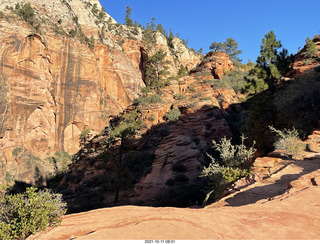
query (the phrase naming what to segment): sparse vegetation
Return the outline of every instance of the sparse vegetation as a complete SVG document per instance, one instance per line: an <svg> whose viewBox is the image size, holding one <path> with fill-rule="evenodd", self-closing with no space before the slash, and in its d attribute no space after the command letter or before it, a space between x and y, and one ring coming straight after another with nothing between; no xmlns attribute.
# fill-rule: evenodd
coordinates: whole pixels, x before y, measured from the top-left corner
<svg viewBox="0 0 320 244"><path fill-rule="evenodd" d="M150 96L145 95L147 96L141 96L135 100L135 102L138 106L138 104L145 106L143 105L154 104L161 103L163 102L160 95L156 94L154 94Z"/></svg>
<svg viewBox="0 0 320 244"><path fill-rule="evenodd" d="M180 115L181 115L181 113L179 109L175 108L176 109L173 109L166 113L164 117L169 121L174 121L178 120Z"/></svg>
<svg viewBox="0 0 320 244"><path fill-rule="evenodd" d="M318 57L318 50L315 43L314 44L313 40L308 37L306 40L305 48L304 52L301 53L303 57L307 58L305 59L309 59L313 60L313 59Z"/></svg>
<svg viewBox="0 0 320 244"><path fill-rule="evenodd" d="M145 82L147 86L154 88L158 88L164 86L165 79L168 74L168 61L165 61L166 52L160 50L157 52L152 56L147 58L145 73Z"/></svg>
<svg viewBox="0 0 320 244"><path fill-rule="evenodd" d="M275 149L278 150L284 150L286 155L290 157L291 156L297 155L302 153L306 148L306 144L304 143L300 140L298 131L294 128L292 130L288 129L284 129L283 131L275 129L273 126L269 126L270 130L278 135L278 139L274 144Z"/></svg>
<svg viewBox="0 0 320 244"><path fill-rule="evenodd" d="M209 197L213 192L217 200L222 194L224 190L237 180L241 178L249 175L249 168L253 160L253 156L256 150L252 147L247 148L244 144L245 139L242 135L242 140L240 145L233 145L230 140L232 139L222 138L219 142L213 141L213 147L219 154L218 161L213 157L209 155L211 162L208 167L204 167L201 174L201 177L206 177L208 181L207 182L207 187L208 195L206 199L210 198Z"/></svg>
<svg viewBox="0 0 320 244"><path fill-rule="evenodd" d="M248 72L240 70L241 69L236 69L228 72L220 79L216 80L214 80L213 87L215 89L227 88L232 89L237 93L244 92L247 85L247 81L246 77L248 74Z"/></svg>
<svg viewBox="0 0 320 244"><path fill-rule="evenodd" d="M238 44L235 40L231 38L227 38L225 42L221 43L222 42L214 42L210 45L209 49L215 51L213 52L218 52L220 51L225 52L234 63L240 63L241 61L238 57L242 52L243 51L238 49Z"/></svg>

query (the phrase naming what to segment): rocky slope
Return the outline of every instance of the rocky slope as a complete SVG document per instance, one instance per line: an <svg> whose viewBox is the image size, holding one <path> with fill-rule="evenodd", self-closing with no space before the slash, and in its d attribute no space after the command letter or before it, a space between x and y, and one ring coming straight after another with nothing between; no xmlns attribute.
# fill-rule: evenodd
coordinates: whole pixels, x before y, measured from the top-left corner
<svg viewBox="0 0 320 244"><path fill-rule="evenodd" d="M320 218L319 212L320 180L320 158L319 154L320 136L320 130L316 130L306 143L311 144L312 151L300 156L300 159L291 160L277 157L279 153L272 153L270 157L258 158L254 164L255 176L250 178L251 182L242 180L236 183L233 188L234 192L217 202L202 209L155 208L145 207L127 206L102 209L76 214L68 215L64 217L61 225L46 232L32 236L28 239L49 240L60 240L64 239L85 240L111 239L126 240L146 239L155 240L159 239L178 240L192 239L242 240L246 239L267 240L311 240L320 238L319 228Z"/></svg>
<svg viewBox="0 0 320 244"><path fill-rule="evenodd" d="M152 31L154 45L149 49L143 38L142 29L135 32L133 28L117 24L101 7L99 1L68 0L64 1L32 1L18 0L12 1L0 0L0 23L0 54L1 58L0 71L1 96L0 101L0 143L1 179L22 181L28 183L44 183L49 174L55 174L56 170L66 166L60 159L64 152L74 154L80 149L79 138L83 130L88 128L92 136L100 133L108 124L111 116L115 116L133 102L144 85L145 60L159 49L166 51L166 59L171 62L170 75L176 75L181 65L192 68L200 61L198 56L185 47L178 38L172 40L173 46L170 50L164 36L156 31ZM31 8L24 8L26 3L30 4Z"/></svg>
<svg viewBox="0 0 320 244"><path fill-rule="evenodd" d="M306 50L306 46L304 46L295 56L293 65L291 70L288 75L290 77L295 77L301 75L310 70L319 64L319 60L312 58L306 58L303 54ZM318 56L320 55L320 36L315 36L312 40L315 44Z"/></svg>

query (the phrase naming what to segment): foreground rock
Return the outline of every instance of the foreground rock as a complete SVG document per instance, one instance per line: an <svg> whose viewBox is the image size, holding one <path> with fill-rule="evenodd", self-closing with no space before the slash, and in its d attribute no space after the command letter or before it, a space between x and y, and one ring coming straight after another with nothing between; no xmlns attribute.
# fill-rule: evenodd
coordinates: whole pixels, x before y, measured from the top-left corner
<svg viewBox="0 0 320 244"><path fill-rule="evenodd" d="M258 164L263 168L268 168L271 163L276 164L280 163L281 167L275 171L271 170L269 175L263 177L255 183L228 196L224 199L203 209L156 208L129 206L102 209L64 216L61 226L28 238L42 240L46 239L55 240L69 239L86 240L111 239L182 239L277 239L319 239L320 207L319 199L320 195L320 159L312 158L303 160L274 162L274 160L263 160L265 164Z"/></svg>

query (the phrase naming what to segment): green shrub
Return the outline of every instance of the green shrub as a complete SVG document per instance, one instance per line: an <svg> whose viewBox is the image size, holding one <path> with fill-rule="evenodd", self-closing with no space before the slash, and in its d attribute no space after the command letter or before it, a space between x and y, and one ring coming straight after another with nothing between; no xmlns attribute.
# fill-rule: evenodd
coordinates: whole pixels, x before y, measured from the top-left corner
<svg viewBox="0 0 320 244"><path fill-rule="evenodd" d="M245 90L247 83L246 77L248 74L248 72L243 71L239 69L237 70L232 70L230 71L226 74L219 80L215 80L215 84L214 82L213 87L215 89L227 88L236 90L234 91L236 92L241 92Z"/></svg>
<svg viewBox="0 0 320 244"><path fill-rule="evenodd" d="M226 188L232 185L237 180L250 174L249 170L248 170L253 158L253 156L256 150L252 147L248 148L244 145L244 136L242 136L242 140L240 145L231 145L231 139L222 138L218 143L213 140L213 147L219 154L219 159L217 162L212 156L208 154L211 159L211 162L208 167L204 167L201 173L200 177L206 177L208 181L207 189L208 191L207 196L204 203L208 200L211 194L214 193L216 199L220 197Z"/></svg>
<svg viewBox="0 0 320 244"><path fill-rule="evenodd" d="M175 93L175 98L178 100L182 100L186 98L182 93L177 93L176 95Z"/></svg>
<svg viewBox="0 0 320 244"><path fill-rule="evenodd" d="M318 50L316 45L314 41L313 43L313 40L308 37L306 40L306 44L303 52L301 53L304 58L308 59L311 58L309 59L317 58L318 56Z"/></svg>
<svg viewBox="0 0 320 244"><path fill-rule="evenodd" d="M226 137L222 138L218 144L216 141L213 141L213 148L217 151L219 152L220 156L221 164L227 167L241 167L245 165L243 164L250 163L251 163L254 154L256 150L252 147L251 148L247 148L244 144L244 140L245 140L244 136L242 136L242 140L240 145L232 145L231 140L232 139L226 139Z"/></svg>
<svg viewBox="0 0 320 244"><path fill-rule="evenodd" d="M295 128L291 129L293 130L285 129L283 131L275 129L274 127L270 126L269 125L270 130L278 135L279 139L274 143L275 149L280 150L284 150L286 155L288 156L292 156L297 155L303 152L306 148L306 144L302 142L299 138L299 136L298 132Z"/></svg>
<svg viewBox="0 0 320 244"><path fill-rule="evenodd" d="M158 94L154 94L154 95L144 97L140 97L135 100L136 103L142 105L153 104L162 103L162 99L161 98Z"/></svg>
<svg viewBox="0 0 320 244"><path fill-rule="evenodd" d="M61 223L61 216L65 214L66 210L66 204L62 200L61 195L52 193L48 190L41 190L36 192L37 188L31 187L27 188L26 192L13 195L6 195L3 191L0 202L2 209L0 216L0 239L4 240L19 239L24 239L40 230L42 231L49 227Z"/></svg>
<svg viewBox="0 0 320 244"><path fill-rule="evenodd" d="M204 82L206 84L213 84L214 82L214 80L210 79L204 79L203 83Z"/></svg>
<svg viewBox="0 0 320 244"><path fill-rule="evenodd" d="M212 100L212 98L210 97L202 97L201 96L200 101L205 101Z"/></svg>
<svg viewBox="0 0 320 244"><path fill-rule="evenodd" d="M21 16L24 20L32 25L34 24L34 11L30 4L31 3L25 3L21 8L19 4L16 4L15 8L17 12L17 14Z"/></svg>
<svg viewBox="0 0 320 244"><path fill-rule="evenodd" d="M90 131L90 129L85 125L83 128L82 133L81 131L79 138L80 136L80 140L85 142L88 138Z"/></svg>
<svg viewBox="0 0 320 244"><path fill-rule="evenodd" d="M170 110L170 111L166 113L164 117L168 119L167 120L171 121L175 121L179 119L179 117L181 114L180 110L178 109L174 109Z"/></svg>
<svg viewBox="0 0 320 244"><path fill-rule="evenodd" d="M196 90L193 86L189 86L188 88L191 93L192 91L192 93L196 91Z"/></svg>
<svg viewBox="0 0 320 244"><path fill-rule="evenodd" d="M188 75L188 71L187 71L186 67L181 64L180 67L180 68L177 74L179 77L183 77Z"/></svg>

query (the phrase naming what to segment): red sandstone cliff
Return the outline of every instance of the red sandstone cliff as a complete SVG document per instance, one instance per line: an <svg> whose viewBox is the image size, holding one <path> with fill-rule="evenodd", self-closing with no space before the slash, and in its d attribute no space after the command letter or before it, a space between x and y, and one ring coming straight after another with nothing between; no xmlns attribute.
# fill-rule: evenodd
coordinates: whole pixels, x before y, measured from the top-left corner
<svg viewBox="0 0 320 244"><path fill-rule="evenodd" d="M172 61L171 74L176 74L181 64L194 68L200 59L181 44L176 44L176 48L182 49L180 57L173 57L166 43L161 41L164 37L159 32L154 32L156 45L152 49L148 49L142 44L141 29L132 40L127 37L133 33L129 27L119 25L106 13L101 8L99 1L84 1L80 0L66 1L13 1L1 0L0 10L4 16L0 20L0 55L1 59L0 70L1 97L0 102L1 113L0 118L0 159L4 170L11 179L19 180L30 183L35 181L34 175L37 170L45 177L49 174L54 172L54 166L45 159L56 152L65 151L72 155L80 149L79 138L84 128L89 128L91 136L100 133L108 123L110 116L116 115L130 105L144 85L143 78L145 58L160 49L167 50L167 59ZM32 21L24 21L21 16L17 16L16 3L22 5L27 2L31 4L34 14ZM98 17L102 13L103 18Z"/></svg>

